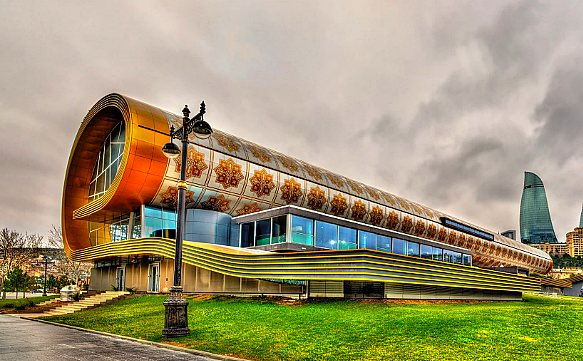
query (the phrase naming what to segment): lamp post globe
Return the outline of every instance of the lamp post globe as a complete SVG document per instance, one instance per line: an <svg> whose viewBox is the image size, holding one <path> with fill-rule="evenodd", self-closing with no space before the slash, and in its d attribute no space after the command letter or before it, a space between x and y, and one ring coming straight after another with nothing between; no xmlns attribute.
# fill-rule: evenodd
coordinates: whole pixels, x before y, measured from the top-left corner
<svg viewBox="0 0 583 361"><path fill-rule="evenodd" d="M180 148L176 144L172 142L168 142L162 147L162 151L167 158L173 159L177 158L180 154Z"/></svg>

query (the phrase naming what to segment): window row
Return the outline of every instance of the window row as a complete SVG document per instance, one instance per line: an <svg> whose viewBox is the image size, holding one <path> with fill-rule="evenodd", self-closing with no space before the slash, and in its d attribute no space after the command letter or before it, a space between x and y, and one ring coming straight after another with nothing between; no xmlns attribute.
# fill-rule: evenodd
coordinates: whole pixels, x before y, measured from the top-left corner
<svg viewBox="0 0 583 361"><path fill-rule="evenodd" d="M467 265L471 265L471 256L463 253L419 243L343 226L331 223L290 214L290 221L289 242L327 249L342 250L364 248L404 255ZM240 247L252 247L287 242L288 216L278 216L273 218L240 224Z"/></svg>

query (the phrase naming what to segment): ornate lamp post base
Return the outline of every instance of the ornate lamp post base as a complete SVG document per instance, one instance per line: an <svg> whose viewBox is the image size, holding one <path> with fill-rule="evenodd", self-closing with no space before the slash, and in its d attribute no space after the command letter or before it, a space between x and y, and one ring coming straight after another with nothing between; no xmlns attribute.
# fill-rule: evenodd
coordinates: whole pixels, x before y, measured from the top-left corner
<svg viewBox="0 0 583 361"><path fill-rule="evenodd" d="M182 291L182 287L178 286L173 286L170 290L170 297L164 302L165 310L165 325L161 335L166 338L170 338L186 336L190 335L190 331L188 327L187 307L189 302L183 298Z"/></svg>

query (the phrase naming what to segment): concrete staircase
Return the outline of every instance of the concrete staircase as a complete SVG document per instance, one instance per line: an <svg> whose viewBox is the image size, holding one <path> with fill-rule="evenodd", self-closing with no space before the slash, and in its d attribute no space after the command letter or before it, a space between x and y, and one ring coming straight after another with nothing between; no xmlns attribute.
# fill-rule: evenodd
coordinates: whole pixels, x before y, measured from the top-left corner
<svg viewBox="0 0 583 361"><path fill-rule="evenodd" d="M36 318L43 317L63 315L72 313L99 306L117 300L124 298L131 293L124 291L108 291L88 297L87 297L79 301L69 302L58 307L42 313L34 314L27 314L26 317Z"/></svg>

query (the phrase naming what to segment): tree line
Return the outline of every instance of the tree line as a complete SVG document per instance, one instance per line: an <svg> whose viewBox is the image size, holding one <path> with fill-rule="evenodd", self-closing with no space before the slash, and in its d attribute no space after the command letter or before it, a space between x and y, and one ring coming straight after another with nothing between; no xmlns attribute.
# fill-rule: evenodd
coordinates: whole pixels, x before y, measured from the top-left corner
<svg viewBox="0 0 583 361"><path fill-rule="evenodd" d="M0 230L0 285L2 292L2 299L6 299L6 292L19 292L23 292L35 288L39 283L37 279L29 275L25 272L31 265L33 261L41 256L50 258L54 265L53 269L56 269L57 276L51 274L47 278L46 284L47 290L60 288L67 285L76 283L82 273L88 272L91 266L90 264L71 261L66 256L63 249L63 239L61 229L53 225L46 240L43 244L43 236L18 232L7 228Z"/></svg>

